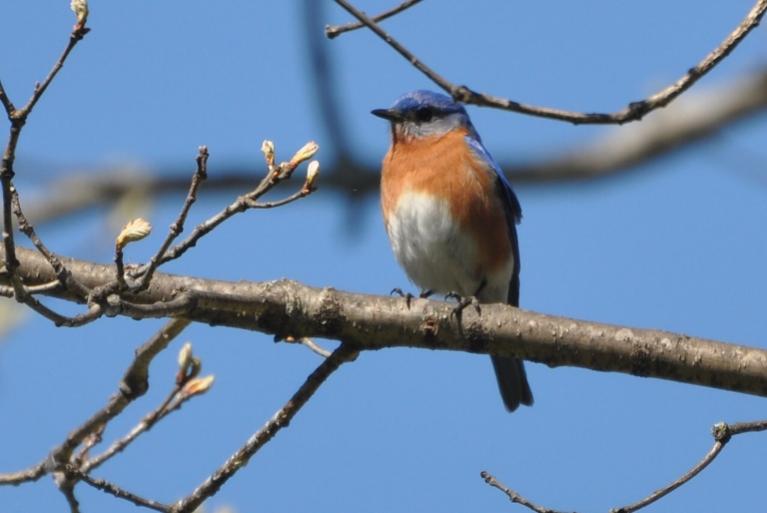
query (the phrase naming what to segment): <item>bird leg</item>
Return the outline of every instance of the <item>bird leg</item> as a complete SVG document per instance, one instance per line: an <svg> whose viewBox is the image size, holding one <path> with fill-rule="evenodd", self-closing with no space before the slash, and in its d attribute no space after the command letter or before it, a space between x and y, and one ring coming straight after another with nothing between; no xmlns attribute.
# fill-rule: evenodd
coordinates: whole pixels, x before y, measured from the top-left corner
<svg viewBox="0 0 767 513"><path fill-rule="evenodd" d="M457 303L452 312L453 315L460 320L463 310L469 306L473 306L478 314L481 314L481 310L479 301L476 296L462 296L459 294L454 292L450 292L445 295L445 299L455 299Z"/></svg>
<svg viewBox="0 0 767 513"><path fill-rule="evenodd" d="M452 314L460 320L460 317L464 309L470 305L474 307L478 315L481 314L481 310L479 301L477 297L485 287L487 282L484 278L477 288L473 295L465 297L455 292L448 292L445 296L446 299L454 299L458 302L453 310Z"/></svg>

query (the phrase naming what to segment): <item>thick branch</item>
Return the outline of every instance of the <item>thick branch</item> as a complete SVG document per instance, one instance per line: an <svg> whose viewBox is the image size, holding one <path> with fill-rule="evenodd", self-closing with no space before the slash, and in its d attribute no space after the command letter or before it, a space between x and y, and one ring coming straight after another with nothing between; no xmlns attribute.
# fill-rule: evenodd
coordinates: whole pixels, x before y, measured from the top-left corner
<svg viewBox="0 0 767 513"><path fill-rule="evenodd" d="M404 346L431 349L443 349L517 357L554 366L572 366L660 378L767 396L767 351L650 329L633 329L530 312L499 304L483 305L481 315L467 308L460 327L452 314L452 304L418 299L408 308L404 299L342 292L331 289L317 289L286 280L256 283L216 281L158 273L147 290L132 299L141 309L126 309L112 313L138 318L167 316L169 311L165 303L184 299L172 314L194 321L261 331L281 337L322 337L341 340L358 348L371 350ZM19 248L19 274L28 286L51 281L54 273L43 257L32 251ZM75 278L88 287L97 287L113 279L115 267L68 259L64 262ZM74 301L78 297L55 290L46 293Z"/></svg>

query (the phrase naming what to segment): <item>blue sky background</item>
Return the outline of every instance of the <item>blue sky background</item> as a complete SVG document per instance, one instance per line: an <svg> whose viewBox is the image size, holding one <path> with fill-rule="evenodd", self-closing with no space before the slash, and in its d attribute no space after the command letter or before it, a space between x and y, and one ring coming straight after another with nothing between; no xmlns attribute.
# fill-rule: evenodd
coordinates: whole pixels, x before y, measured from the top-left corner
<svg viewBox="0 0 767 513"><path fill-rule="evenodd" d="M484 468L532 500L561 510L602 511L636 500L679 476L709 449L712 423L764 418L764 399L658 380L528 364L536 405L509 416L503 409L486 356L399 349L365 354L333 376L295 420L210 502L211 509L228 504L240 511L522 511L478 478ZM210 146L209 174L228 163L251 164L255 179L262 171L261 140L273 139L283 159L311 138L321 143L320 161L333 162L332 145L318 112L299 2L140 1L91 3L90 34L79 46L28 122L18 148L17 183L23 199L44 201L44 184L87 170L127 163L139 173L187 162L190 176L198 144ZM767 242L766 119L763 115L724 130L718 137L614 179L576 184L516 187L525 215L520 231L523 266L521 302L524 308L590 320L670 330L764 348ZM751 7L751 1L591 2L425 2L384 25L409 48L449 79L526 102L584 111L613 111L672 82L726 36ZM141 438L123 454L94 473L140 494L169 502L188 493L273 414L320 361L303 347L272 344L269 335L194 325L152 366L152 390L109 427L104 439L119 437L164 397L172 382L180 342L191 340L216 386ZM310 285L381 294L408 283L389 249L374 197L351 210L344 194L322 189L290 207L244 214L221 227L167 271L230 280L296 279ZM162 324L107 318L79 330L58 329L31 314L0 342L0 472L35 464L114 392L134 349ZM334 60L338 92L356 156L373 166L388 147L387 126L367 113L408 90L433 86L372 34L359 30L330 41L318 38ZM63 48L74 20L67 0L9 1L0 6L0 78L14 101L21 105ZM757 434L737 437L708 471L648 511L696 511L751 510L764 503L763 471L767 437ZM557 154L618 128L576 126L487 109L468 109L488 148L498 160L522 162ZM116 215L112 207L40 227L46 242L62 254L110 263ZM700 91L767 64L767 33L762 26L691 92ZM39 483L0 490L0 512L66 511L65 501L48 478ZM181 205L181 195L153 200L143 212L157 228L150 240L129 247L128 258L137 262L151 255ZM136 511L134 506L80 485L77 492L85 511ZM233 194L203 194L190 219L197 223L227 204ZM313 30L349 18L330 2ZM358 6L375 13L391 3L358 1Z"/></svg>

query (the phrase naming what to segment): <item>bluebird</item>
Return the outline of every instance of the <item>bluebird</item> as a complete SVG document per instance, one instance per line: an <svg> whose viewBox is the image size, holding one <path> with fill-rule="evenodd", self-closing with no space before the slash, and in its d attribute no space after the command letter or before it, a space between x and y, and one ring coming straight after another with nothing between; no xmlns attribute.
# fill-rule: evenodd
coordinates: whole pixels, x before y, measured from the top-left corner
<svg viewBox="0 0 767 513"><path fill-rule="evenodd" d="M391 123L391 145L383 160L381 182L381 204L386 230L396 257L410 279L427 294L434 293L475 297L482 303L502 302L519 306L520 263L516 224L521 220L521 208L517 198L497 163L485 148L464 107L443 94L418 89L400 97L390 109L375 109L371 113ZM522 360L492 356L492 361L505 408L513 412L520 404L533 405L533 399Z"/></svg>

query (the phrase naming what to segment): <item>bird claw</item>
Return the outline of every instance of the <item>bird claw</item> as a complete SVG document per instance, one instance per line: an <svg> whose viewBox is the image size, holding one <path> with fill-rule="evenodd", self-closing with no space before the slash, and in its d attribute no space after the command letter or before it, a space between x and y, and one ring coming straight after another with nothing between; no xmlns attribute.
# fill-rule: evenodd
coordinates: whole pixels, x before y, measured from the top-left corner
<svg viewBox="0 0 767 513"><path fill-rule="evenodd" d="M450 292L445 295L445 299L454 299L458 302L451 313L457 318L460 319L463 310L469 306L473 306L477 314L481 314L481 309L479 301L476 296L467 296L465 297L455 292Z"/></svg>
<svg viewBox="0 0 767 513"><path fill-rule="evenodd" d="M400 287L396 287L391 290L390 295L397 295L405 299L408 310L411 306L411 302L414 298L414 295L409 292L404 292Z"/></svg>
<svg viewBox="0 0 767 513"><path fill-rule="evenodd" d="M413 294L409 292L404 292L400 287L396 287L391 290L390 295L397 295L401 297L406 299L408 309L410 308L412 300L416 298ZM430 289L422 289L419 293L417 297L420 299L426 299L435 293Z"/></svg>

